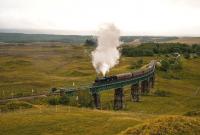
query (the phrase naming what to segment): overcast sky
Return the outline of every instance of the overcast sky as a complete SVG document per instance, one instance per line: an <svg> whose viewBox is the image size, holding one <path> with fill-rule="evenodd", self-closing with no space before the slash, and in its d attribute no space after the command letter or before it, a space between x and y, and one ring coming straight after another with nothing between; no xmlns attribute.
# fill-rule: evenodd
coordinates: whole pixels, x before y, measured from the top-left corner
<svg viewBox="0 0 200 135"><path fill-rule="evenodd" d="M114 23L121 30L123 34L142 35L150 35L193 36L200 36L200 0L0 0L0 29L29 29L52 30L87 31L93 31L97 30L99 26L103 23Z"/></svg>

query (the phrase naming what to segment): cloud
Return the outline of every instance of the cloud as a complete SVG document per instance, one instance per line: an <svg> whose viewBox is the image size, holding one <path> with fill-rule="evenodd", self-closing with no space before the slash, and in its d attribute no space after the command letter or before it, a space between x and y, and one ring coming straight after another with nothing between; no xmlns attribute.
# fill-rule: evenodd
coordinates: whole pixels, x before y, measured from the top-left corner
<svg viewBox="0 0 200 135"><path fill-rule="evenodd" d="M130 33L144 35L154 34L155 35L169 35L173 32L174 36L175 34L182 35L188 34L186 35L200 34L200 30L198 29L200 25L200 7L200 0L148 0L150 1L144 0L108 0L57 0L11 0L0 0L0 28L18 28L25 29L23 28L40 29L66 30L85 31L92 31L98 28L99 24L106 22L113 22L118 27L125 33Z"/></svg>

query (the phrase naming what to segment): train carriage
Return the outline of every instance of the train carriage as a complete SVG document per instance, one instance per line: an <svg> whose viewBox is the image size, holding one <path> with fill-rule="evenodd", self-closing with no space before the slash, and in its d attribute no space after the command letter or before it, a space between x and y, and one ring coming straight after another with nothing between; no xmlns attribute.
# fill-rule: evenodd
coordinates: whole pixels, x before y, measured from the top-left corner
<svg viewBox="0 0 200 135"><path fill-rule="evenodd" d="M151 72L154 67L155 69L155 61L152 61L141 70L133 72L125 73L112 76L108 76L107 78L107 76L102 78L97 78L93 84L93 86L99 86L97 85L108 84L113 82L122 81L120 80L125 80L133 78L142 76L147 73Z"/></svg>

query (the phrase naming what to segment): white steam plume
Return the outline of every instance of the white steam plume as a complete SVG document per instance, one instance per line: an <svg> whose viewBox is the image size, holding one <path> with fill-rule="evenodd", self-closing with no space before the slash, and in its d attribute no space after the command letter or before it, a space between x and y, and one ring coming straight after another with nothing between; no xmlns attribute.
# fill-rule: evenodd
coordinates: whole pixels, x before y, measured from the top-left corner
<svg viewBox="0 0 200 135"><path fill-rule="evenodd" d="M92 63L97 72L98 73L102 73L104 77L106 73L109 72L110 68L114 67L115 65L119 63L120 53L118 49L118 48L120 45L120 40L119 42L120 34L120 30L116 28L117 27L113 24L107 24L100 28L97 34L97 38L98 44L97 48L92 53Z"/></svg>

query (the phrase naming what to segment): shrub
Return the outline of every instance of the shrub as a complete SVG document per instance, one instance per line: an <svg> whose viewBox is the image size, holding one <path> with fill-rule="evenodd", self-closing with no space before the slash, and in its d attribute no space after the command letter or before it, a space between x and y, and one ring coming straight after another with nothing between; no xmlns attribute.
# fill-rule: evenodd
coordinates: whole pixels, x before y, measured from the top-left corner
<svg viewBox="0 0 200 135"><path fill-rule="evenodd" d="M200 110L196 110L194 111L190 111L185 113L184 115L187 116L200 116Z"/></svg>
<svg viewBox="0 0 200 135"><path fill-rule="evenodd" d="M193 57L194 58L198 58L198 55L197 54L193 54L192 58Z"/></svg>
<svg viewBox="0 0 200 135"><path fill-rule="evenodd" d="M200 131L200 120L196 118L187 117L183 116L163 116L152 120L144 122L143 124L139 124L138 126L132 127L129 128L120 134L121 135L199 135Z"/></svg>
<svg viewBox="0 0 200 135"><path fill-rule="evenodd" d="M145 56L153 56L154 54L153 50L144 49L136 48L128 47L126 47L122 49L122 54L125 56L130 57Z"/></svg>
<svg viewBox="0 0 200 135"><path fill-rule="evenodd" d="M56 97L58 96L54 97L50 97L48 100L48 103L51 105L58 105L60 103L59 100L60 97Z"/></svg>
<svg viewBox="0 0 200 135"><path fill-rule="evenodd" d="M170 95L170 92L169 92L162 90L156 90L154 93L154 95L162 97L166 97Z"/></svg>
<svg viewBox="0 0 200 135"><path fill-rule="evenodd" d="M19 92L15 94L15 97L20 97L24 96L22 92Z"/></svg>
<svg viewBox="0 0 200 135"><path fill-rule="evenodd" d="M137 69L141 67L142 67L143 63L143 59L139 59L139 60L135 62L131 65L131 69Z"/></svg>
<svg viewBox="0 0 200 135"><path fill-rule="evenodd" d="M81 91L77 91L76 96L65 95L61 96L53 96L51 97L47 100L50 105L58 105L60 104L65 105L78 106L76 105L83 107L93 107L92 97L88 90L79 90Z"/></svg>
<svg viewBox="0 0 200 135"><path fill-rule="evenodd" d="M54 96L50 97L47 101L48 101L48 104L53 105L60 105L58 104L65 105L74 105L72 106L78 105L74 102L73 98L74 100L74 97L69 95L65 95L61 96Z"/></svg>
<svg viewBox="0 0 200 135"><path fill-rule="evenodd" d="M59 98L59 103L64 105L68 105L70 101L69 96L67 95L65 95Z"/></svg>
<svg viewBox="0 0 200 135"><path fill-rule="evenodd" d="M182 61L178 60L180 61L175 62L171 67L171 69L176 70L181 70L183 68L182 63Z"/></svg>
<svg viewBox="0 0 200 135"><path fill-rule="evenodd" d="M50 89L50 93L51 91L52 93L56 91L58 89L54 87Z"/></svg>
<svg viewBox="0 0 200 135"><path fill-rule="evenodd" d="M169 58L165 58L163 61L162 59L160 69L162 71L176 70L180 70L184 67L183 66L182 62L180 58L171 57L167 57Z"/></svg>
<svg viewBox="0 0 200 135"><path fill-rule="evenodd" d="M153 56L155 54L164 54L177 53L177 52L182 54L186 53L195 53L200 52L200 45L196 45L190 46L186 44L176 43L142 43L141 45L134 47L136 46L124 46L122 50L122 55L130 57L141 56Z"/></svg>
<svg viewBox="0 0 200 135"><path fill-rule="evenodd" d="M188 53L184 53L183 55L185 59L189 59L190 58L190 54Z"/></svg>
<svg viewBox="0 0 200 135"><path fill-rule="evenodd" d="M6 105L1 105L0 108L1 112L5 112L12 111L20 109L25 109L32 108L32 104L26 102L18 101L12 101L5 104Z"/></svg>
<svg viewBox="0 0 200 135"><path fill-rule="evenodd" d="M160 69L163 71L168 71L170 67L170 63L166 60L162 60L161 62L161 66Z"/></svg>
<svg viewBox="0 0 200 135"><path fill-rule="evenodd" d="M97 43L96 39L86 39L85 44L86 45L90 46L94 46L98 44Z"/></svg>
<svg viewBox="0 0 200 135"><path fill-rule="evenodd" d="M87 107L92 107L93 106L92 97L90 93L88 92L90 91L84 90L80 91L78 93L78 102L80 106Z"/></svg>

